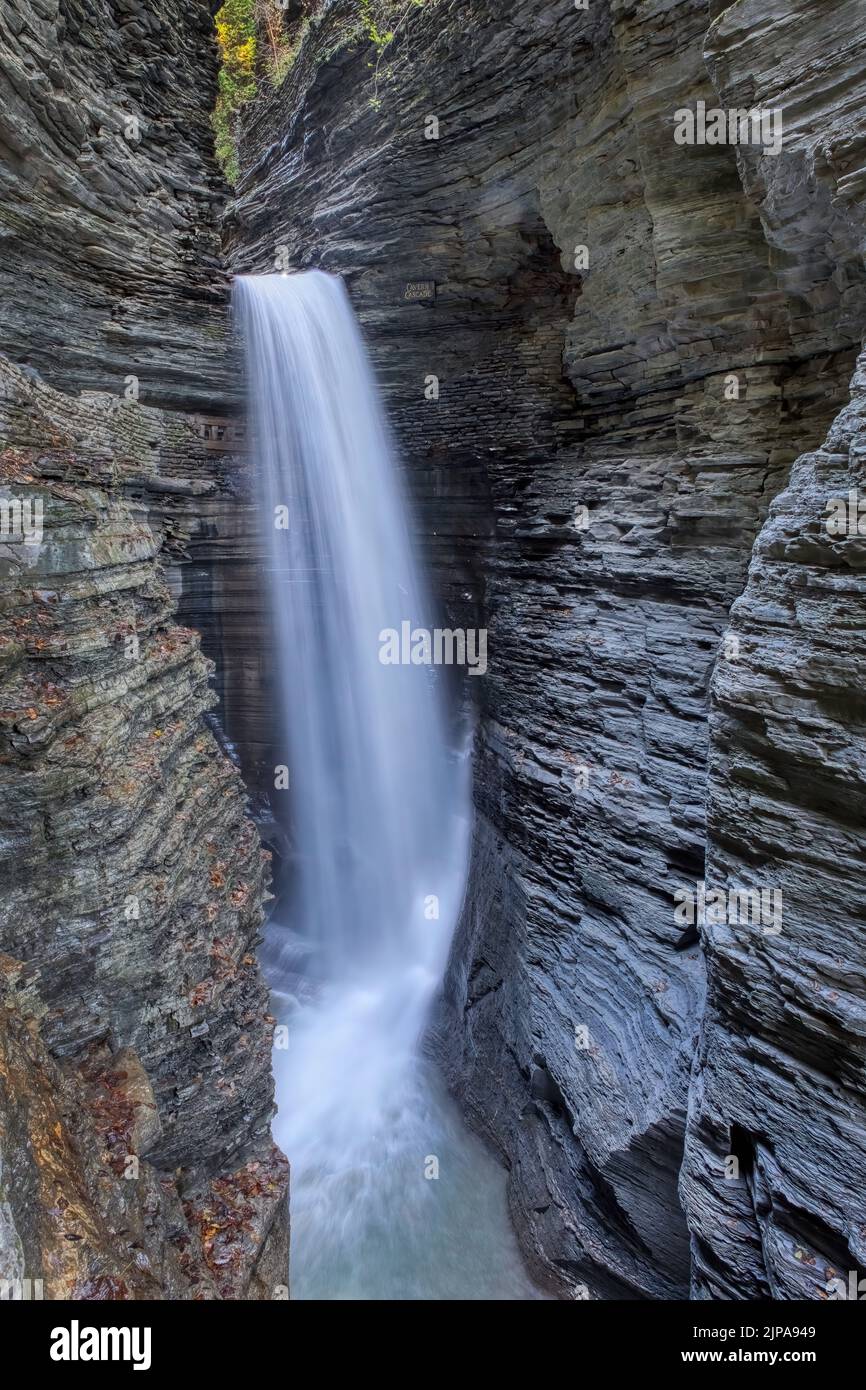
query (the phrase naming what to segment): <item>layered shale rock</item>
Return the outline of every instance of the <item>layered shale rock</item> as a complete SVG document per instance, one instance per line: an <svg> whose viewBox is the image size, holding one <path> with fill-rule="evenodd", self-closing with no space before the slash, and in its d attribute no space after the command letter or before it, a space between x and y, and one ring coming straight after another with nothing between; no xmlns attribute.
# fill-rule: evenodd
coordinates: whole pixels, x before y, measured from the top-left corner
<svg viewBox="0 0 866 1390"><path fill-rule="evenodd" d="M196 1283L202 1296L211 1296L211 1283L199 1250L192 1260L179 1244L181 1233L191 1240L172 1182L161 1184L155 1171L139 1157L159 1128L153 1096L143 1072L132 1054L88 1058L80 1067L62 1067L41 1042L37 1024L45 1010L24 965L1 956L2 1004L0 1008L0 1155L3 1159L0 1204L0 1264L4 1298L187 1298Z"/></svg>
<svg viewBox="0 0 866 1390"><path fill-rule="evenodd" d="M730 634L739 656L716 667L710 723L707 888L727 894L773 893L778 915L707 921L704 931L710 966L708 1005L693 1077L688 1141L681 1185L693 1237L696 1296L717 1298L826 1298L840 1278L847 1297L850 1270L863 1270L866 1255L862 1176L866 1150L864 1087L866 1052L866 963L863 896L859 878L863 846L866 709L863 698L866 546L862 534L828 535L827 500L863 492L866 455L866 359L860 359L851 404L841 413L822 448L799 459L756 545L746 590L734 606Z"/></svg>
<svg viewBox="0 0 866 1390"><path fill-rule="evenodd" d="M7 0L0 19L0 348L62 390L98 390L191 414L202 446L190 448L189 431L184 429L155 497L156 522L171 542L165 557L181 617L201 631L207 655L220 657L218 689L223 719L257 781L271 688L261 660L263 629L255 582L256 546L244 479L244 442L234 431L242 394L239 364L227 341L228 283L220 253L219 221L227 191L214 160L210 113L215 97L216 57L210 0L37 0Z"/></svg>
<svg viewBox="0 0 866 1390"><path fill-rule="evenodd" d="M71 1061L59 1062L45 1047L38 1028L46 1011L37 991L39 972L3 956L0 960L0 1291L2 1299L144 1300L286 1297L287 1244L274 1214L285 1187L285 1161L275 1151L263 1160L251 1158L235 1172L204 1182L181 1203L176 1181L142 1158L161 1137L158 1109L148 1078L135 1053L95 1043Z"/></svg>
<svg viewBox="0 0 866 1390"><path fill-rule="evenodd" d="M256 957L268 871L237 772L207 724L215 697L197 633L173 621L192 542L212 531L207 513L235 515L224 445L234 368L225 337L225 280L217 260L214 216L224 191L212 161L208 123L216 66L209 4L14 0L3 8L0 80L6 86L2 129L4 289L0 326L0 502L4 527L0 550L0 777L2 781L0 948L37 971L44 1015L24 1073L12 1070L1 1104L9 1144L25 1145L8 1246L25 1250L28 1278L55 1279L56 1296L139 1296L276 1297L287 1285L285 1162L270 1138L272 1018ZM82 1086L96 1097L67 1138L79 1221L48 1232L34 1194L58 1184L56 1157L26 1135L19 1102L29 1083L66 1116ZM154 1125L132 1142L117 1092L138 1074L152 1091ZM128 1225L178 1249L158 1268L143 1236L138 1279L119 1233ZM123 1143L146 1177L115 1189ZM105 1137L98 1118L117 1101L119 1137ZM76 1245L77 1260L57 1263L60 1239Z"/></svg>
<svg viewBox="0 0 866 1390"><path fill-rule="evenodd" d="M519 3L427 4L405 15L393 45L379 62L349 3L335 2L315 18L286 83L254 106L242 142L243 179L228 224L235 267L267 272L283 258L344 274L369 338L450 620L489 628L491 673L478 682L477 822L471 886L447 981L443 1057L453 1088L510 1166L512 1214L537 1274L565 1293L635 1297L688 1295L693 1251L678 1191L692 1068L703 1014L706 956L675 921L675 896L706 871L707 693L731 607L744 588L753 544L798 455L819 441L845 400L866 313L866 284L851 207L858 153L852 138L859 33L848 5L823 16L817 67L784 4L763 12L694 0ZM683 146L674 139L677 110L763 99L751 73L760 71L793 136L778 158L727 146ZM784 44L812 101L779 66ZM832 1179L811 1169L816 1207ZM757 70L746 37L763 41Z"/></svg>
<svg viewBox="0 0 866 1390"><path fill-rule="evenodd" d="M820 1298L848 1296L850 1272L863 1270L866 1254L863 1202L866 957L859 866L863 857L864 671L864 541L856 508L863 498L866 446L866 364L861 357L850 399L820 448L799 458L756 544L745 592L735 603L725 645L736 658L717 664L710 715L707 888L729 895L747 890L778 894L779 920L708 921L703 931L710 965L708 1003L692 1083L688 1142L680 1187L693 1236L695 1295L704 1298ZM791 293L791 315L804 335L849 322L863 335L862 250L866 223L863 106L864 35L858 6L759 5L744 1L719 15L706 40L710 66L726 102L750 98L783 106L786 117L785 159L744 161L744 182L755 199Z"/></svg>
<svg viewBox="0 0 866 1390"><path fill-rule="evenodd" d="M0 14L0 245L0 339L7 354L30 363L61 389L125 389L129 376L137 376L142 399L149 404L208 408L222 400L227 366L221 342L226 300L216 223L225 194L213 159L209 115L215 77L215 57L209 0L7 0Z"/></svg>
<svg viewBox="0 0 866 1390"><path fill-rule="evenodd" d="M258 1223L261 1248L272 1226L279 1243L286 1181L271 1141L272 1087L269 1063L273 1022L254 952L263 918L266 861L245 807L239 776L202 720L214 701L196 633L172 624L173 601L157 564L161 537L150 527L144 492L161 429L177 429L158 412L108 396L73 401L0 361L3 494L41 518L41 537L2 546L2 841L5 891L0 916L0 940L8 953L40 967L44 1042L56 1056L76 1059L97 1045L130 1050L141 1060L153 1089L159 1122L143 1153L162 1173L180 1172L180 1190L194 1208L209 1199L198 1190L254 1165L268 1176L267 1213ZM259 1252L255 1248L236 1270L234 1293L243 1294Z"/></svg>

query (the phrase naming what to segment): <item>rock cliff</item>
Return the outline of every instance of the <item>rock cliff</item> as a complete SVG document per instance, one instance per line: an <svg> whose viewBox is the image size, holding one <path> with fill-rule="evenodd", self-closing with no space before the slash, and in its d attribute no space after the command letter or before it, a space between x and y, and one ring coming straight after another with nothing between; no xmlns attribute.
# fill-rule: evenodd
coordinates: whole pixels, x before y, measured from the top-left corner
<svg viewBox="0 0 866 1390"><path fill-rule="evenodd" d="M488 628L490 671L475 687L477 812L471 880L440 1007L439 1057L467 1115L508 1164L511 1212L534 1274L564 1297L823 1298L830 1279L866 1262L859 1184L864 1154L863 786L862 538L827 533L826 502L862 487L866 434L863 30L858 0L588 0L432 0L396 9L395 41L379 54L353 0L291 6L288 23L311 17L285 82L262 90L243 123L240 184L224 224L233 271L317 265L344 276L368 337L416 503L420 536L451 623ZM271 1146L268 1002L253 956L267 874L236 771L208 727L210 655L224 723L257 790L275 761L257 560L218 236L225 191L213 164L207 117L215 82L209 4L164 0L8 0L0 17L0 210L2 499L45 506L41 542L2 548L1 847L8 881L0 923L0 1144L19 1155L11 1204L0 1205L0 1251L11 1278L45 1277L55 1296L274 1297L285 1270L285 1164ZM699 107L778 112L782 149L677 142L677 113ZM702 892L771 894L779 919L681 921L676 905Z"/></svg>
<svg viewBox="0 0 866 1390"><path fill-rule="evenodd" d="M861 356L853 378L850 404L794 465L755 546L744 591L733 606L728 643L739 659L716 663L710 704L706 879L717 890L759 886L780 894L781 931L708 923L709 995L693 1077L681 1190L693 1237L695 1294L700 1298L826 1298L832 1280L863 1268L866 1251L861 1179L864 1157L864 906L858 871L863 849L863 692L864 558L862 529L830 536L828 502L862 493L866 424L866 364ZM841 330L863 341L862 256L866 208L866 131L862 122L865 39L858 5L760 4L743 0L718 14L705 40L709 67L725 105L753 101L785 111L785 158L743 162L743 182L762 219L785 288L798 338L820 345ZM738 1158L739 1179L725 1181L724 1154Z"/></svg>
<svg viewBox="0 0 866 1390"><path fill-rule="evenodd" d="M5 1175L0 1267L3 1277L43 1280L47 1297L281 1297L287 1285L286 1165L270 1138L272 1017L256 956L268 862L246 813L244 785L205 720L216 699L196 632L178 625L162 559L173 578L185 552L184 505L193 496L231 508L213 436L222 431L211 412L225 411L233 361L226 344L226 296L215 219L225 192L213 163L208 118L217 73L209 4L9 0L0 17L3 290L0 317L0 489L4 528L0 552L0 854L3 864L0 940L12 982L26 971L26 1002L10 987L0 1070L0 1131Z"/></svg>
<svg viewBox="0 0 866 1390"><path fill-rule="evenodd" d="M619 0L429 3L408 10L380 60L349 3L335 0L316 15L285 84L256 103L243 130L239 195L228 215L234 268L269 271L283 247L293 268L317 265L344 275L368 335L417 503L424 540L451 621L488 627L492 670L478 683L475 863L444 998L443 1063L467 1113L508 1162L513 1216L537 1275L564 1293L630 1297L741 1296L771 1286L777 1296L819 1295L803 1273L856 1258L853 1192L828 1153L841 1145L846 1175L856 1172L863 1100L853 1061L861 1056L862 954L845 926L857 886L853 871L858 662L822 662L823 629L851 595L857 554L821 543L821 479L846 486L859 407L848 407L834 428L836 464L805 462L845 405L866 318L862 201L862 35L855 4ZM707 927L690 946L676 915L677 895L704 883L785 888L785 929L777 940ZM699 104L781 111L783 151L676 142L676 112ZM806 1131L801 1108L821 1075L823 1103ZM412 298L418 282L435 282L435 301ZM739 1177L725 1182L725 1160L742 1152ZM814 874L800 852L817 831ZM805 1155L817 1122L827 1141ZM844 882L829 908L833 864ZM844 621L856 644L856 608Z"/></svg>

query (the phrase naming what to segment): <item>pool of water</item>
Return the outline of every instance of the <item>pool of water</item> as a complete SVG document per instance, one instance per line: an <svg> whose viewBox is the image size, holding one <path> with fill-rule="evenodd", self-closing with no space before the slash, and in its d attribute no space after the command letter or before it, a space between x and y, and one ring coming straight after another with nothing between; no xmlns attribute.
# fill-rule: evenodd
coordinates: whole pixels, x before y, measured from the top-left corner
<svg viewBox="0 0 866 1390"><path fill-rule="evenodd" d="M295 1300L535 1300L543 1297L527 1275L507 1212L506 1173L485 1146L468 1130L436 1067L421 1055L381 1058L368 1031L366 1053L362 1027L357 1032L357 1001L331 1015L327 1002L301 1004L277 995L274 1008L289 1030L289 1048L275 1052L278 1105L275 1136L291 1162L291 1291ZM371 1015L375 1014L374 1001L366 1000Z"/></svg>

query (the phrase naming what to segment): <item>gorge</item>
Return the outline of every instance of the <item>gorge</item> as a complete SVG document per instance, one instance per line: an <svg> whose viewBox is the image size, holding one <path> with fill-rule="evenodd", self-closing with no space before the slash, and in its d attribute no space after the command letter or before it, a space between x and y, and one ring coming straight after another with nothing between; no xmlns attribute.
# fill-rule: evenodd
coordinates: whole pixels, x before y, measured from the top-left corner
<svg viewBox="0 0 866 1390"><path fill-rule="evenodd" d="M831 499L858 497L866 458L864 30L860 0L421 0L238 1L240 43L219 55L210 0L3 0L0 6L0 495L8 507L43 504L40 543L0 539L0 863L0 1279L41 1278L49 1299L259 1299L408 1296L627 1300L823 1300L866 1264L864 1065L864 601L862 536L826 525ZM230 303L256 288L283 301L323 282L346 294L362 330L394 446L375 415L375 390L293 331L272 349L294 365L270 391L280 460L306 458L321 517L278 534L259 513L300 503L268 487ZM420 910L408 969L374 1005L334 972L323 995L296 921L316 911L340 968L370 941L406 942L405 867L415 865L417 906L439 898L438 936ZM485 673L380 664L379 635L417 627L485 635ZM304 547L336 585L306 634L303 604L268 600L275 536ZM313 1239L353 1202L315 1182L327 1137L391 1213L376 1229L340 1223L318 1261ZM781 143L678 141L682 110L779 113ZM703 890L770 903L770 926L736 913L676 915ZM305 410L316 362L339 444L319 454ZM251 31L237 104L214 138L210 114ZM408 1236L382 1279L381 1233L404 1201ZM390 560L407 605L395 612L364 589ZM419 676L428 707L400 705L401 679ZM395 479L418 525L404 547ZM318 304L330 348L350 340ZM443 1208L440 1247L425 1211Z"/></svg>

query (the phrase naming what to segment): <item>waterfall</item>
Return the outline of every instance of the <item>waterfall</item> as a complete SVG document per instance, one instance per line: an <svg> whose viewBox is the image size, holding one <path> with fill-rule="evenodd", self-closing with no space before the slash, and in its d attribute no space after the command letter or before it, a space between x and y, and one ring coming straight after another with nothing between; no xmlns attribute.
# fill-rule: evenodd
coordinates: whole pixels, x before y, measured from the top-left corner
<svg viewBox="0 0 866 1390"><path fill-rule="evenodd" d="M274 1133L292 1162L293 1280L302 1297L437 1297L424 1273L432 1224L459 1241L466 1194L484 1178L475 1213L501 1201L501 1183L488 1158L466 1135L419 1046L444 967L464 888L469 822L468 766L448 712L442 669L381 664L379 635L408 621L415 627L432 627L431 606L416 560L396 461L367 354L341 279L316 272L238 278L235 303L245 343L258 500L266 549L280 743L274 767L287 769L291 808L292 864L276 920L269 927L265 961L289 1047L274 1051L279 1113ZM476 1286L491 1255L489 1241L477 1250ZM451 1181L445 1198L437 1173L447 1151ZM506 1246L511 1236L496 1216L489 1223Z"/></svg>

